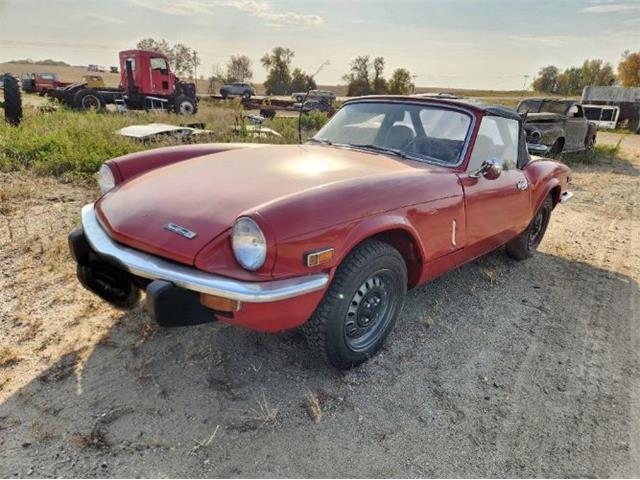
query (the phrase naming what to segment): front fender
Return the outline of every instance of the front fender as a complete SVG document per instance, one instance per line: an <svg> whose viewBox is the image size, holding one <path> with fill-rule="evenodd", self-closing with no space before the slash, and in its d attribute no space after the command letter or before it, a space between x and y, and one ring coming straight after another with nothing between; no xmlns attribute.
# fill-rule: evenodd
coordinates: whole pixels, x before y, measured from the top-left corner
<svg viewBox="0 0 640 480"><path fill-rule="evenodd" d="M344 259L358 244L367 239L388 232L393 233L393 240L398 243L397 247L406 255L410 252L416 265L421 264L426 257L425 248L414 226L402 215L398 212L390 212L351 221L283 241L277 245L277 258L273 272L274 278L298 275L302 272L310 274L324 271L328 271L332 274ZM334 248L334 255L331 262L313 267L305 267L304 262L305 254L327 248ZM406 243L406 239L410 240L411 244Z"/></svg>
<svg viewBox="0 0 640 480"><path fill-rule="evenodd" d="M237 143L211 143L209 144L203 144L183 145L160 148L137 152L129 154L109 160L105 162L111 169L117 184L141 174L161 167L200 156L208 155L241 148L258 148L266 145L263 144Z"/></svg>

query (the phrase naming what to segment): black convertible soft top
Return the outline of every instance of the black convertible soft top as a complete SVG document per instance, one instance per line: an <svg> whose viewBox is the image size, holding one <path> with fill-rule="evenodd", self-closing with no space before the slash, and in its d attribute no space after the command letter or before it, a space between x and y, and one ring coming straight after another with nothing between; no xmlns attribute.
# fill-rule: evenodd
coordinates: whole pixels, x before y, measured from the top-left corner
<svg viewBox="0 0 640 480"><path fill-rule="evenodd" d="M394 95L372 95L352 98L344 103L348 103L369 100L395 102L416 102L433 103L445 105L452 105L469 108L479 111L486 115L498 116L521 121L521 116L517 111L511 108L500 105L488 104L473 99L444 97L425 95L408 95L404 96Z"/></svg>

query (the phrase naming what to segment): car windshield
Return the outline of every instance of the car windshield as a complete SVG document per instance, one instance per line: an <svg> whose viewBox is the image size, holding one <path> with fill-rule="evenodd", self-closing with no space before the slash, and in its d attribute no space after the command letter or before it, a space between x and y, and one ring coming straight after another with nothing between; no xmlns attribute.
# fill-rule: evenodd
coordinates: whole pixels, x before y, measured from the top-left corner
<svg viewBox="0 0 640 480"><path fill-rule="evenodd" d="M524 100L518 107L518 113L524 113L526 112L531 113L548 113L565 114L570 106L567 102L548 100Z"/></svg>
<svg viewBox="0 0 640 480"><path fill-rule="evenodd" d="M432 161L453 165L458 165L471 126L472 116L468 113L437 105L391 102L381 102L360 102L348 104L339 110L336 114L310 141L314 142L373 150L396 155L416 160Z"/></svg>

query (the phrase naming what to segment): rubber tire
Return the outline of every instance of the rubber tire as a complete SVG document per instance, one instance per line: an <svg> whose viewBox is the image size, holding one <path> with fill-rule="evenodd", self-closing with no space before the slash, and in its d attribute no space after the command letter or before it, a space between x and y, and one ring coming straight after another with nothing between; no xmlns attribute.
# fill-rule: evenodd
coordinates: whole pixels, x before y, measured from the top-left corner
<svg viewBox="0 0 640 480"><path fill-rule="evenodd" d="M548 195L544 201L529 225L520 235L506 244L506 251L509 256L519 261L529 258L536 252L538 246L544 237L548 226L552 210L553 210L553 200L551 195ZM542 226L542 230L540 239L536 245L532 247L529 242L530 233L536 217L541 210L547 208L549 213L547 216Z"/></svg>
<svg viewBox="0 0 640 480"><path fill-rule="evenodd" d="M295 100L299 103L301 103L304 99L304 97L302 96L296 96Z"/></svg>
<svg viewBox="0 0 640 480"><path fill-rule="evenodd" d="M561 137L556 140L552 146L549 151L549 154L554 155L558 155L562 153L564 146L565 140Z"/></svg>
<svg viewBox="0 0 640 480"><path fill-rule="evenodd" d="M227 99L228 95L228 92L225 90L221 90L220 93L223 99Z"/></svg>
<svg viewBox="0 0 640 480"><path fill-rule="evenodd" d="M587 151L591 151L595 147L596 141L596 136L594 135L590 135L592 136L588 137L585 143L585 150Z"/></svg>
<svg viewBox="0 0 640 480"><path fill-rule="evenodd" d="M349 369L362 363L374 355L382 346L401 312L407 288L407 270L405 262L401 254L389 244L375 240L368 240L356 247L343 261L338 268L331 284L324 297L309 321L302 328L309 346L329 363L339 369ZM390 320L369 348L356 353L347 346L344 336L344 322L348 308L355 292L366 279L381 268L386 268L396 276L399 283L399 295L397 306Z"/></svg>
<svg viewBox="0 0 640 480"><path fill-rule="evenodd" d="M243 98L248 100L248 98L249 100L252 96L251 92L247 91L245 91L242 96Z"/></svg>
<svg viewBox="0 0 640 480"><path fill-rule="evenodd" d="M190 102L192 106L193 110L190 115L197 114L197 103L191 98L185 95L178 95L174 101L174 110L176 114L181 115L188 115L180 113L180 105L184 102Z"/></svg>
<svg viewBox="0 0 640 480"><path fill-rule="evenodd" d="M73 105L75 109L82 110L88 110L88 108L83 107L83 102L86 97L93 96L98 99L99 107L95 110L100 111L104 109L106 105L104 98L96 91L92 89L87 88L83 88L74 94L73 99Z"/></svg>
<svg viewBox="0 0 640 480"><path fill-rule="evenodd" d="M5 120L10 124L17 127L20 123L23 115L22 107L21 94L18 82L19 81L12 76L7 74L8 75L4 75L4 112Z"/></svg>

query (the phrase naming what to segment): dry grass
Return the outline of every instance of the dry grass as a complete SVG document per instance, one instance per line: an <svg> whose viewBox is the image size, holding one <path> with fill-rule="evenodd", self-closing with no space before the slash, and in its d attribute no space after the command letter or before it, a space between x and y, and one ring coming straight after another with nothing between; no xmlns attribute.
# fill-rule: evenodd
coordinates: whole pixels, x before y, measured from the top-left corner
<svg viewBox="0 0 640 480"><path fill-rule="evenodd" d="M278 408L271 405L266 398L264 392L261 399L256 399L257 404L257 408L250 409L249 414L244 419L247 424L260 428L264 427L268 425L273 425L277 420L279 412Z"/></svg>
<svg viewBox="0 0 640 480"><path fill-rule="evenodd" d="M310 418L317 424L321 422L323 415L322 407L318 396L315 392L309 391L305 398L304 405L307 412Z"/></svg>
<svg viewBox="0 0 640 480"><path fill-rule="evenodd" d="M22 358L15 349L6 346L2 346L4 347L0 347L0 368L9 367L20 362Z"/></svg>

